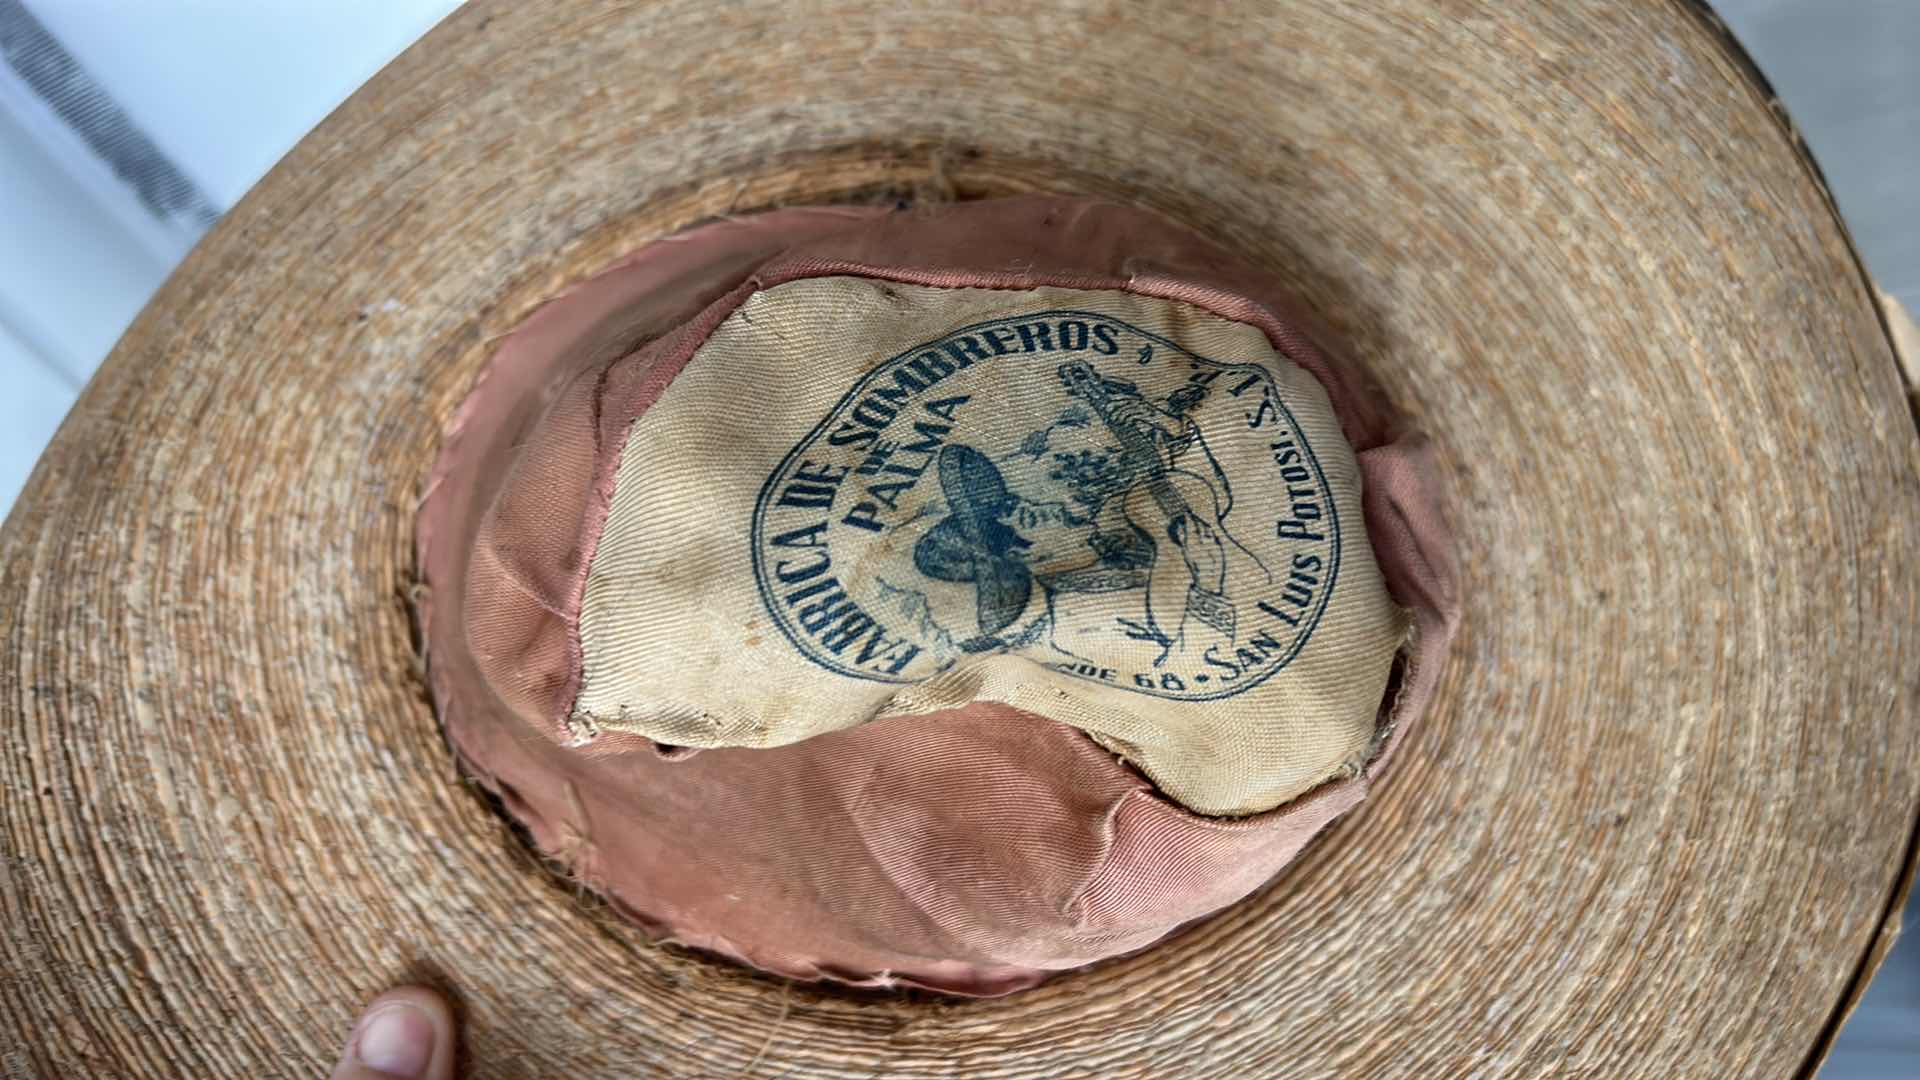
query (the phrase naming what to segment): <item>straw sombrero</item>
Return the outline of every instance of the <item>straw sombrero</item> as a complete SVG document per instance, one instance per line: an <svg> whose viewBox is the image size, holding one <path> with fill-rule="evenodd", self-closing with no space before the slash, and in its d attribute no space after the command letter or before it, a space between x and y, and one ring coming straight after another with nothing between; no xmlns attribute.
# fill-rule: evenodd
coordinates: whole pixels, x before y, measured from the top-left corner
<svg viewBox="0 0 1920 1080"><path fill-rule="evenodd" d="M475 1075L1769 1075L1814 1064L1892 939L1911 871L1920 771L1912 634L1920 618L1920 444L1885 319L1813 169L1718 26L1693 4L1596 2L1466 10L1374 0L1199 9L963 7L469 5L387 69L298 147L185 262L85 392L4 528L5 664L0 1068L10 1074L314 1075L362 1000L396 981L434 980L459 998ZM1285 284L1435 442L1456 537L1464 618L1434 701L1382 789L1254 896L1150 949L987 1001L848 991L763 975L652 939L544 869L450 758L418 663L415 515L450 419L505 336L545 302L650 241L692 224L781 206L979 198L1037 191L1136 203L1206 235ZM980 536L995 479L956 451L950 519L925 556L991 627L1011 625L1014 584L1039 589Z"/></svg>

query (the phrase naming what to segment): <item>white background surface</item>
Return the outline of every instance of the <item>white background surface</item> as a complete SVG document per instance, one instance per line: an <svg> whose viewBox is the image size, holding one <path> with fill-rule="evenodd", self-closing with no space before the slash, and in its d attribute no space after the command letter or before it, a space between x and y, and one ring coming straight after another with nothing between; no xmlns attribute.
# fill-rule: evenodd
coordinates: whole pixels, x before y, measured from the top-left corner
<svg viewBox="0 0 1920 1080"><path fill-rule="evenodd" d="M231 207L291 146L372 74L455 7L458 0L26 0L26 6L160 149L223 211ZM39 453L93 371L173 266L116 224L116 216L18 121L0 110L0 514L11 505Z"/></svg>
<svg viewBox="0 0 1920 1080"><path fill-rule="evenodd" d="M457 0L27 0L26 6L177 165L222 209L230 207L306 132L394 56L459 5Z"/></svg>
<svg viewBox="0 0 1920 1080"><path fill-rule="evenodd" d="M457 0L26 0L27 7L220 210L228 209L292 145L369 76L457 5ZM0 109L0 512L10 505L39 452L100 360L172 267L170 262L114 224L116 215L17 122ZM1920 69L1920 0L1723 0L1715 5L1768 75L1821 163L1866 260L1883 288L1920 310ZM1920 1078L1920 950L1910 941L1897 951L1843 1035L1826 1077ZM1909 905L1908 924L1920 926L1920 908Z"/></svg>

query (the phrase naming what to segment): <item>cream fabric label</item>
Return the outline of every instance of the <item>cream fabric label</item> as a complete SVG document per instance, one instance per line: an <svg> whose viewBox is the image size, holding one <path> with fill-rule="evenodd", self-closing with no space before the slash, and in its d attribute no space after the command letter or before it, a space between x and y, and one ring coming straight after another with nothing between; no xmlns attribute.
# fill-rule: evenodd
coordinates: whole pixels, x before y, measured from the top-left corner
<svg viewBox="0 0 1920 1080"><path fill-rule="evenodd" d="M635 730L667 745L776 746L886 716L997 701L1075 725L1142 770L1169 796L1203 814L1246 814L1272 808L1359 764L1369 751L1392 659L1407 631L1364 537L1357 465L1318 382L1273 350L1261 332L1182 303L1108 291L933 288L848 276L797 280L756 294L728 318L633 429L621 456L610 513L588 575L580 628L584 668L576 725Z"/></svg>

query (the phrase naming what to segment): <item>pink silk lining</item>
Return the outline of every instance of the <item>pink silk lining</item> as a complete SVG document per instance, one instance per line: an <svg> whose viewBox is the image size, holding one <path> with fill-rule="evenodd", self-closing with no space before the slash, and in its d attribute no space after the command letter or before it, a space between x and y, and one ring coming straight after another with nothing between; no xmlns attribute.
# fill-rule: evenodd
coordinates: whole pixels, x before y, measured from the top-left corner
<svg viewBox="0 0 1920 1080"><path fill-rule="evenodd" d="M1398 430L1359 372L1340 365L1277 304L1275 284L1162 218L1113 204L1031 197L900 213L838 209L784 211L701 227L655 244L543 307L502 346L454 422L422 507L419 534L431 683L450 741L465 767L504 798L543 849L570 859L574 873L654 932L786 975L987 995L1018 991L1051 973L1141 948L1259 888L1331 820L1355 805L1431 698L1458 614L1450 547L1429 446ZM644 738L611 731L583 744L565 720L579 686L578 606L626 433L724 318L755 289L818 274L855 274L944 287L1122 289L1184 301L1253 326L1325 385L1362 468L1365 524L1391 591L1416 617L1384 748L1362 775L1326 784L1283 808L1245 819L1207 819L1184 811L1076 730L1043 717L985 703L928 717L890 719L778 749L662 753Z"/></svg>

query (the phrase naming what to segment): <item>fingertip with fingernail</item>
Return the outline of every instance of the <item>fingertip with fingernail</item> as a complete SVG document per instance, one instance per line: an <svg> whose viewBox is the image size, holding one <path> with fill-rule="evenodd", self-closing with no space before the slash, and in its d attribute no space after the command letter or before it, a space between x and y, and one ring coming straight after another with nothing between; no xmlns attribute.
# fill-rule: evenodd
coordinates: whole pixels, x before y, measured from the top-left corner
<svg viewBox="0 0 1920 1080"><path fill-rule="evenodd" d="M354 1055L360 1064L390 1076L414 1080L424 1077L432 1059L437 1037L435 1025L422 1009L408 1002L395 1002L381 1008L368 1018L355 1044Z"/></svg>
<svg viewBox="0 0 1920 1080"><path fill-rule="evenodd" d="M334 1080L451 1080L454 1069L456 1026L445 996L425 986L402 986L389 991L370 1002L352 1028L333 1074Z"/></svg>

